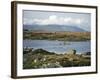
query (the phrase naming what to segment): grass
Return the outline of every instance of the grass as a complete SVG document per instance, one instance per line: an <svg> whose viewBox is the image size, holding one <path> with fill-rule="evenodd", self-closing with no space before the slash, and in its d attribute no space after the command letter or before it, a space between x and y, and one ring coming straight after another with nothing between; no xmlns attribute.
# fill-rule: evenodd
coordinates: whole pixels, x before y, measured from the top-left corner
<svg viewBox="0 0 100 80"><path fill-rule="evenodd" d="M46 51L46 50L41 49L37 49L31 52L26 52L28 53L24 54L23 67L25 69L30 69L45 68L53 68L60 67L58 68L63 67L75 67L78 66L76 67L83 66L90 66L91 64L91 59L89 55L88 54L88 58L85 58L84 56L76 54L58 54ZM86 53L85 56L87 56Z"/></svg>

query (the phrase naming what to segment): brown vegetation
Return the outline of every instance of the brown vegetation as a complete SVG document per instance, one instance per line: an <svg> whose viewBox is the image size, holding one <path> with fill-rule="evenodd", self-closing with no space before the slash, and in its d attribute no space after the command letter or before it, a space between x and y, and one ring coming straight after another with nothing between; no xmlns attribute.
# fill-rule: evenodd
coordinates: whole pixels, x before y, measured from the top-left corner
<svg viewBox="0 0 100 80"><path fill-rule="evenodd" d="M43 40L61 40L74 41L81 41L90 40L91 36L90 32L43 32L36 31L32 32L24 32L24 39L31 39L36 40L34 39Z"/></svg>

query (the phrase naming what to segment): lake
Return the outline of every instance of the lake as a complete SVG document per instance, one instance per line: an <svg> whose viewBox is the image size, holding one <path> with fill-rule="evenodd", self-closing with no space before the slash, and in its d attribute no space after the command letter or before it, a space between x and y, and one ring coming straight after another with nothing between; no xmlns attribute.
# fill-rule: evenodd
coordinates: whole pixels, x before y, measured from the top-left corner
<svg viewBox="0 0 100 80"><path fill-rule="evenodd" d="M36 49L40 49L41 48L50 52L62 53L66 53L68 50L75 49L77 52L78 53L91 52L91 49L90 45L91 47L91 42L89 41L64 41L50 40L23 40L23 47L25 48L26 47L33 48L35 50Z"/></svg>

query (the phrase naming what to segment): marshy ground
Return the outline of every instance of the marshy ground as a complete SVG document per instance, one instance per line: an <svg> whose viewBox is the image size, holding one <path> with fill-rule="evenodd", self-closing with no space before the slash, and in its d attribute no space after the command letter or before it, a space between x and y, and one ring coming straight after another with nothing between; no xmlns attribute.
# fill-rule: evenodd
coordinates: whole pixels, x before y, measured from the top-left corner
<svg viewBox="0 0 100 80"><path fill-rule="evenodd" d="M76 54L76 50L72 50L66 53L62 54L58 54L53 52L49 52L45 50L41 49L31 50L33 49L29 49L25 50L24 48L24 52L23 56L24 54L23 63L23 69L31 69L46 68L56 68L69 67L73 67L86 66L90 66L91 64L91 59L90 55L91 56L90 52L89 52L82 54Z"/></svg>

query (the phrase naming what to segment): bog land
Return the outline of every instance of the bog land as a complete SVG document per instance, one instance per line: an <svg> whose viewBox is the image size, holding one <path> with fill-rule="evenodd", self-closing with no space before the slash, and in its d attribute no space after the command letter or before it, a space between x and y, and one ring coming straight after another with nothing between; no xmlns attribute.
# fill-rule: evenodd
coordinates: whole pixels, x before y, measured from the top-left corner
<svg viewBox="0 0 100 80"><path fill-rule="evenodd" d="M24 64L23 67L25 69L30 69L45 68L55 68L70 67L76 67L85 66L89 66L91 65L91 61L90 52L88 52L84 54L76 54L76 50L71 50L71 51L64 54L59 54L52 52L47 51L42 49L37 49L33 51L31 50L33 49L28 49L26 50L28 51L24 50L24 54L23 63Z"/></svg>
<svg viewBox="0 0 100 80"><path fill-rule="evenodd" d="M60 32L62 31L58 32L60 31L56 32L52 32L40 31L30 31L24 30L24 31L23 39L27 39L38 40L57 40L61 41L59 40L64 41L86 41L91 39L91 33L89 32Z"/></svg>

